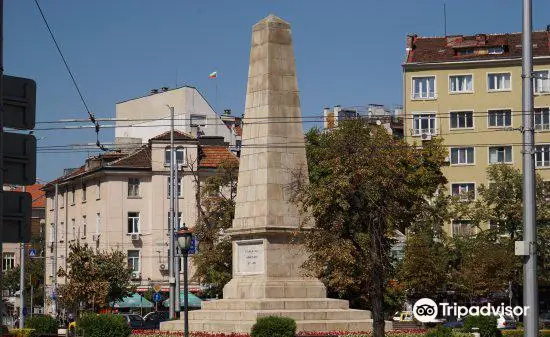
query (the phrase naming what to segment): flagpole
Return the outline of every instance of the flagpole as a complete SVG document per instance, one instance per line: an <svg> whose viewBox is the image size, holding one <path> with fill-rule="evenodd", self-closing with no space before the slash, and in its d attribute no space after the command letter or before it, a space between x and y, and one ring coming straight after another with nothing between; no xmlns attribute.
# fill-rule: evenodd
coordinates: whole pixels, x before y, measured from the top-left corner
<svg viewBox="0 0 550 337"><path fill-rule="evenodd" d="M222 113L221 112L219 105L219 90L218 86L219 76L218 77L216 73L216 108L218 111L218 113Z"/></svg>

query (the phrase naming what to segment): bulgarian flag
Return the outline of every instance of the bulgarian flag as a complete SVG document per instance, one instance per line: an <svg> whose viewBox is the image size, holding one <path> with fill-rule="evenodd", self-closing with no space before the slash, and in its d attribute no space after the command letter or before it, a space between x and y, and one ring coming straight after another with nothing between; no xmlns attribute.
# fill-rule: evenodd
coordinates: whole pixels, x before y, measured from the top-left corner
<svg viewBox="0 0 550 337"><path fill-rule="evenodd" d="M211 78L217 78L217 71L213 71L215 72L210 73L208 77Z"/></svg>

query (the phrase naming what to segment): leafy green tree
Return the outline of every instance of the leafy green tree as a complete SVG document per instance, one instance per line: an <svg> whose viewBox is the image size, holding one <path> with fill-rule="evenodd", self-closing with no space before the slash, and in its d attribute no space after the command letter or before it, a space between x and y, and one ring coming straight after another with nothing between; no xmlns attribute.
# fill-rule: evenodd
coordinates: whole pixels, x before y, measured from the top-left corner
<svg viewBox="0 0 550 337"><path fill-rule="evenodd" d="M308 141L307 152L309 175L308 185L303 173L296 173L294 202L299 205L305 216L314 219L311 230L305 231L305 245L311 254L304 267L316 276L321 276L328 286L345 291L352 290L369 302L372 309L374 337L384 336L384 299L386 286L393 269L390 251L394 229L403 231L421 215L430 210L429 202L437 191L446 181L440 169L445 157L445 152L438 141L429 142L422 148L411 146L401 140L394 139L383 127L369 125L360 119L341 123L338 129L326 133L316 129L311 130L307 135Z"/></svg>
<svg viewBox="0 0 550 337"><path fill-rule="evenodd" d="M66 277L67 283L59 287L58 293L59 300L67 309L74 310L78 309L81 303L92 310L107 306L109 302L119 300L126 296L130 295L134 289L131 283L131 269L128 267L126 255L119 251L112 251L94 252L87 244L81 245L78 243L70 245L70 250L67 262L69 266L68 270L59 269L58 274L59 277Z"/></svg>
<svg viewBox="0 0 550 337"><path fill-rule="evenodd" d="M238 166L237 161L226 161L219 166L215 175L209 177L201 187L200 210L200 217L194 231L200 242L199 252L192 257L197 271L194 276L199 282L210 286L207 296L214 297L223 295L223 286L232 278L232 246L230 237L225 235L225 231L231 227L235 211L235 200L237 188Z"/></svg>

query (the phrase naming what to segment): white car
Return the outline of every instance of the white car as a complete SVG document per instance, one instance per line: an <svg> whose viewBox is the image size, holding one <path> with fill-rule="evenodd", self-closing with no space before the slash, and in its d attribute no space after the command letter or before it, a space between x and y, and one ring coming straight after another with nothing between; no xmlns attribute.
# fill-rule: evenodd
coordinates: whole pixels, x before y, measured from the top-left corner
<svg viewBox="0 0 550 337"><path fill-rule="evenodd" d="M500 329L516 329L517 325L517 323L514 317L508 315L500 314L498 315L497 316L497 328Z"/></svg>

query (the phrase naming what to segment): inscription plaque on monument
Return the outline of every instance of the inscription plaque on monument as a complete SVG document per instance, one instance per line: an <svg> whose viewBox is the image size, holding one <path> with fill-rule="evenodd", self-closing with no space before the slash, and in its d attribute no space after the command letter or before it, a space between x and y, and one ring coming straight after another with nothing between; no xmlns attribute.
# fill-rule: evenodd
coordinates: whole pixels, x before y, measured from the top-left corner
<svg viewBox="0 0 550 337"><path fill-rule="evenodd" d="M263 240L249 240L245 241L240 241L236 242L237 248L237 273L241 275L262 274L264 271L264 245Z"/></svg>

